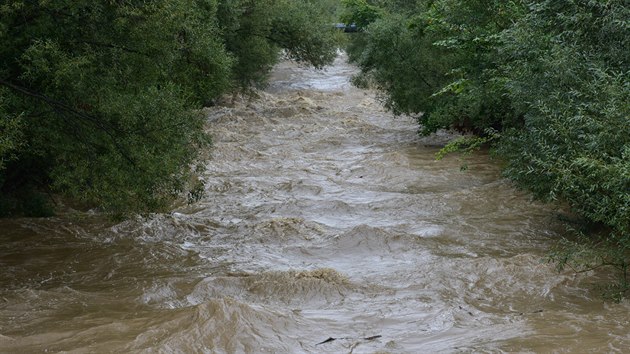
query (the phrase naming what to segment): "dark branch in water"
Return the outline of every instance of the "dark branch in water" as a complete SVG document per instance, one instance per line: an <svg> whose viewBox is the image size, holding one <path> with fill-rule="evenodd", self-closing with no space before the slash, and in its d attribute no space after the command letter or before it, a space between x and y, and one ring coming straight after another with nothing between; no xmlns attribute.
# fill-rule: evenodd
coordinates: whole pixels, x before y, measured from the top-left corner
<svg viewBox="0 0 630 354"><path fill-rule="evenodd" d="M321 342L316 344L316 346L319 345L332 342L336 340L350 339L354 339L356 338L345 337L337 338L329 337L329 338ZM382 337L382 335L377 335L368 337L363 338L359 338L362 340L371 341Z"/></svg>

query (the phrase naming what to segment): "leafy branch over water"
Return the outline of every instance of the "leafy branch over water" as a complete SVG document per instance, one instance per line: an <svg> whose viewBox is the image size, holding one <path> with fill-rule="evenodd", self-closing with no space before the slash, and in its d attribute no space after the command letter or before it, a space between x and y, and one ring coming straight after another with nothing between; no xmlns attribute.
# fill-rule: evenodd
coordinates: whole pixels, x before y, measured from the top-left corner
<svg viewBox="0 0 630 354"><path fill-rule="evenodd" d="M204 131L205 118L197 110L227 93L264 84L268 72L283 51L294 60L320 67L332 61L335 55L334 34L329 24L334 10L329 1L261 0L88 1L84 0L34 1L10 0L0 4L0 137L0 215L24 214L39 215L51 212L44 204L49 190L116 215L164 210L186 190L194 200L202 189L192 176L200 154L211 141Z"/></svg>

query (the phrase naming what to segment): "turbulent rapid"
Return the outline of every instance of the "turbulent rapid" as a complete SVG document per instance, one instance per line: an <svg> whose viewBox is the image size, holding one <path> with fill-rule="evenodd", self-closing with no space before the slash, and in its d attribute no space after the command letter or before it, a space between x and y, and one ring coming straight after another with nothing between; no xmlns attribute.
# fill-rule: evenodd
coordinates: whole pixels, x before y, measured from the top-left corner
<svg viewBox="0 0 630 354"><path fill-rule="evenodd" d="M48 219L0 220L0 352L262 353L565 352L627 352L630 348L630 304L605 304L592 286L605 274L558 272L544 258L562 234L555 207L536 203L500 177L498 163L482 152L467 159L468 171L459 171L463 162L454 156L437 162L434 155L447 136L419 137L414 119L394 116L383 109L374 93L352 87L348 80L354 69L340 56L332 67L320 72L286 62L275 67L270 87L256 96L205 109L214 143L202 178L206 186L205 198L191 206L180 206L171 213L113 224L94 213L70 212Z"/></svg>

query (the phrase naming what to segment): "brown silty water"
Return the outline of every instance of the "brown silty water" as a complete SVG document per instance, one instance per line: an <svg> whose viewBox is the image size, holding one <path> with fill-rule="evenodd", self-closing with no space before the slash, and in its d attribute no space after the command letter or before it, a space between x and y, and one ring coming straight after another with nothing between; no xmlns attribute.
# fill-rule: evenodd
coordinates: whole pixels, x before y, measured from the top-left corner
<svg viewBox="0 0 630 354"><path fill-rule="evenodd" d="M629 303L606 304L591 287L601 275L558 273L543 258L561 235L562 227L555 220L555 207L538 204L499 177L498 163L482 153L470 157L468 171L460 172L460 159L434 160L442 136L419 138L415 122L407 117L395 117L381 108L373 93L351 87L347 80L355 70L340 57L332 67L320 72L284 62L275 69L271 87L258 98L208 110L209 128L215 140L204 176L207 196L197 204L177 208L174 212L113 225L96 214L70 213L47 219L0 220L0 353L54 352L271 353L576 352L627 352L630 348Z"/></svg>

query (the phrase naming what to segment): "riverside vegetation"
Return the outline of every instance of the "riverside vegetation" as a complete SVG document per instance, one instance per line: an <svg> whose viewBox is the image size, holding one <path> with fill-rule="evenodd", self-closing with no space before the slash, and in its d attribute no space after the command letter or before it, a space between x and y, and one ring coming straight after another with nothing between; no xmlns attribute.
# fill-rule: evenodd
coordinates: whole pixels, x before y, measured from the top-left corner
<svg viewBox="0 0 630 354"><path fill-rule="evenodd" d="M205 146L210 144L199 109L223 95L264 84L267 74L283 52L291 59L321 67L334 59L336 43L331 25L338 3L333 0L268 0L48 1L12 0L0 5L0 210L0 215L44 215L50 213L46 193L53 192L118 215L166 210L175 198L187 192L192 199L204 188L192 177ZM346 10L341 19L362 29L348 43L349 56L363 71L353 79L356 85L371 84L381 92L385 105L394 112L416 115L424 135L446 127L474 132L476 137L451 143L443 151L468 150L489 143L504 164L505 175L541 199L566 202L586 223L575 224L575 232L584 236L578 242L568 241L551 256L561 266L570 265L581 271L609 265L622 274L610 293L619 298L628 290L627 268L630 245L630 155L629 8L624 0L519 1L441 0L342 0Z"/></svg>
<svg viewBox="0 0 630 354"><path fill-rule="evenodd" d="M573 225L574 234L580 235L553 252L551 257L561 267L570 266L581 272L608 265L617 269L621 275L606 293L618 299L629 290L628 269L630 242L630 57L630 8L624 0L545 0L531 1L423 0L409 1L343 0L346 6L345 21L357 23L364 30L350 44L349 55L362 71L354 80L357 84L371 84L381 91L385 105L395 112L417 115L424 135L442 128L456 128L474 133L476 137L456 140L444 149L443 153L472 149L489 143L504 165L504 175L539 198L549 201L566 202L572 211L584 221Z"/></svg>
<svg viewBox="0 0 630 354"><path fill-rule="evenodd" d="M331 62L336 55L330 10L335 1L259 0L166 0L151 1L85 0L35 1L11 0L0 4L0 115L0 214L44 215L50 213L45 192L50 191L116 215L165 210L176 197L189 190L192 198L203 188L192 177L200 154L211 141L204 131L205 118L198 109L225 94L263 84L267 74L283 51L289 58L319 67Z"/></svg>

